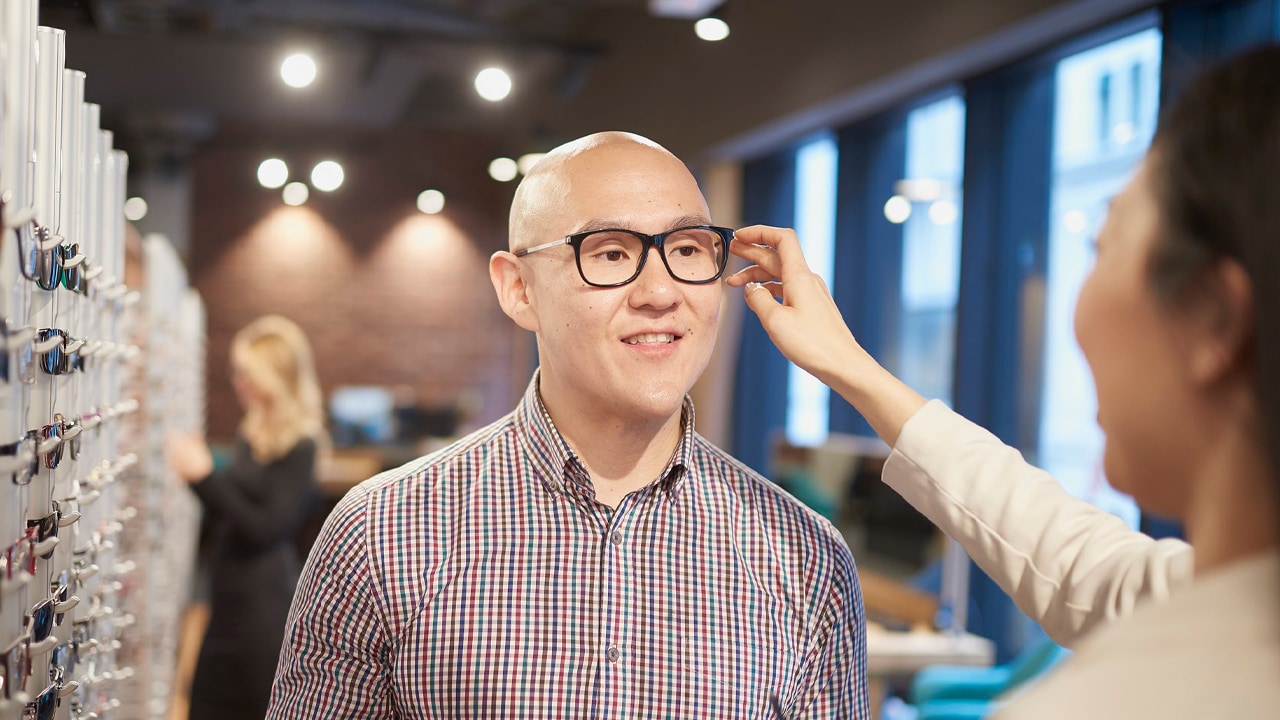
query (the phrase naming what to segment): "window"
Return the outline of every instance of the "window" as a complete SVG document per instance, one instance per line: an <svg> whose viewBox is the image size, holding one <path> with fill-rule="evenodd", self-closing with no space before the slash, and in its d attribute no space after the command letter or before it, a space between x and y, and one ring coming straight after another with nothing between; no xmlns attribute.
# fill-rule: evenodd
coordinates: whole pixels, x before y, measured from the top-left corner
<svg viewBox="0 0 1280 720"><path fill-rule="evenodd" d="M1138 511L1131 499L1111 489L1101 471L1103 436L1096 423L1096 397L1090 371L1075 340L1072 321L1076 297L1093 261L1091 239L1102 221L1110 197L1120 191L1132 175L1154 132L1157 112L1161 57L1161 34L1155 27L1064 58L1056 65L1055 116L1051 186L1044 362L1038 462L1074 495L1113 512L1137 528Z"/></svg>
<svg viewBox="0 0 1280 720"><path fill-rule="evenodd" d="M809 266L824 279L828 287L833 287L838 143L832 134L823 134L801 144L796 153L795 228ZM793 364L788 364L786 435L788 442L794 445L814 446L825 441L829 428L829 388Z"/></svg>
<svg viewBox="0 0 1280 720"><path fill-rule="evenodd" d="M956 307L959 294L963 158L965 107L960 95L953 95L915 109L907 116L906 177L896 185L897 195L910 202L910 211L903 222L903 249L900 291L902 310L897 350L885 358L894 362L896 375L927 398L938 398L950 404L955 352ZM895 212L886 204L886 216Z"/></svg>

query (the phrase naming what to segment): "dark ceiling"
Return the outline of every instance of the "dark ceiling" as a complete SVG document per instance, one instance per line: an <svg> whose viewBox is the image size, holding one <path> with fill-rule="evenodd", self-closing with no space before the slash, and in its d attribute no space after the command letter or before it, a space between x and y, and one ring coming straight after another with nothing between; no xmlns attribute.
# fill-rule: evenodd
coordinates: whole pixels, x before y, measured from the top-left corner
<svg viewBox="0 0 1280 720"><path fill-rule="evenodd" d="M609 53L609 43L591 33L597 17L606 12L612 20L651 17L647 0L88 0L40 2L40 24L67 30L67 66L87 72L86 98L103 106L103 126L116 132L117 145L134 155L180 154L229 127L272 133L298 127L370 130L401 127L493 133L516 151L558 138L548 118L576 97L597 63ZM282 84L278 68L283 57L299 49L313 54L320 70L312 86L297 91ZM478 97L472 83L477 71L489 65L504 66L513 77L515 88L508 99L492 104ZM691 33L689 20L670 20L671 32Z"/></svg>
<svg viewBox="0 0 1280 720"><path fill-rule="evenodd" d="M67 66L87 72L86 99L102 105L102 126L115 132L116 145L129 152L131 171L159 158L181 158L190 148L214 138L254 139L276 146L311 135L374 134L393 129L441 131L446 138L468 133L505 155L545 149L579 134L604 129L630 129L656 139L695 165L723 157L746 158L955 82L959 72L975 73L1154 4L1153 0L728 0L94 0L46 0L40 3L41 24L66 29ZM654 12L658 5L718 7L733 29L728 41L710 44L694 38L692 18ZM315 85L292 90L279 79L280 60L297 49L313 52L320 70ZM500 103L484 102L472 88L476 71L490 65L504 66L514 79L512 95Z"/></svg>

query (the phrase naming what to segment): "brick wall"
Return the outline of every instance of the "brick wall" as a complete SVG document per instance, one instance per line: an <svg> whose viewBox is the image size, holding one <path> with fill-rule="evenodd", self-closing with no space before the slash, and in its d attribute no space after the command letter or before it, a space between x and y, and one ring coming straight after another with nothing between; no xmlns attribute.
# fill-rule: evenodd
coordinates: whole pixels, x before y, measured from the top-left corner
<svg viewBox="0 0 1280 720"><path fill-rule="evenodd" d="M277 143L238 139L229 132L193 157L191 280L208 306L209 436L222 441L233 435L240 411L229 386L227 353L232 336L242 326L264 313L278 313L296 320L308 334L316 351L320 379L326 394L339 385L370 384L411 388L422 405L448 404L469 392L480 405L469 427L494 419L512 408L528 377L530 341L500 310L487 274L488 256L506 244L506 215L514 185L496 183L487 176L488 160L501 153L477 136L403 131L394 133L309 134L277 138ZM255 181L258 162L271 154L283 157L290 165L291 179L305 179L314 163L329 156L344 164L345 184L331 195L312 190L310 201L298 209L284 206L279 190L265 190ZM415 207L417 194L428 187L440 188L447 197L443 214L423 216Z"/></svg>

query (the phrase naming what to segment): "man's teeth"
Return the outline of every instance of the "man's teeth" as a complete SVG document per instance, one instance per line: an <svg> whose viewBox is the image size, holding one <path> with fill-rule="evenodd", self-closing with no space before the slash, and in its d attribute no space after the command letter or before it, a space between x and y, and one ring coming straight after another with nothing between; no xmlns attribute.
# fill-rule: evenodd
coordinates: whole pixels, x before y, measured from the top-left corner
<svg viewBox="0 0 1280 720"><path fill-rule="evenodd" d="M642 344L671 343L675 340L675 335L666 333L649 333L634 336L624 339L625 343L633 345Z"/></svg>

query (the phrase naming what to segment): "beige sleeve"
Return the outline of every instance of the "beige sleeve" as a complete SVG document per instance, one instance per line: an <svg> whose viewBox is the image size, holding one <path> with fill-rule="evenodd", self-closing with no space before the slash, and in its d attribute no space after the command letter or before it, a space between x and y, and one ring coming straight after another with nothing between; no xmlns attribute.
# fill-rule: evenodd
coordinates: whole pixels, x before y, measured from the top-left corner
<svg viewBox="0 0 1280 720"><path fill-rule="evenodd" d="M935 400L922 407L906 424L883 472L884 481L965 548L971 558L1059 643L1067 647L1093 627L1130 612L1138 602L1161 599L1190 582L1194 563L1191 545L1170 538L1158 541L1132 530L1116 516L1067 494L1051 476L1026 462L1019 452Z"/></svg>

